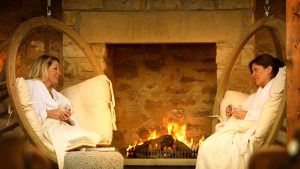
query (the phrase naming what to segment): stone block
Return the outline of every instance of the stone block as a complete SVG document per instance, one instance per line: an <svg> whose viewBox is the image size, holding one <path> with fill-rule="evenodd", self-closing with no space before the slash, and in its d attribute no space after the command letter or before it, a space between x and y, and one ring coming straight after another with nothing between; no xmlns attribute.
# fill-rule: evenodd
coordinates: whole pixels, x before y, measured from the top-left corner
<svg viewBox="0 0 300 169"><path fill-rule="evenodd" d="M121 11L126 10L142 10L146 8L147 1L145 0L125 0L127 1L121 0L107 0L104 2L105 10L117 10Z"/></svg>
<svg viewBox="0 0 300 169"><path fill-rule="evenodd" d="M94 8L98 9L101 9L103 4L103 0L87 0L89 1L85 0L63 0L62 2L62 6L64 10L69 9L96 9Z"/></svg>
<svg viewBox="0 0 300 169"><path fill-rule="evenodd" d="M92 50L96 56L100 58L104 58L105 57L107 53L106 44L102 43L98 43L96 44L92 44L91 46Z"/></svg>
<svg viewBox="0 0 300 169"><path fill-rule="evenodd" d="M124 159L120 152L115 151L109 152L104 152L98 151L94 150L96 151L75 151L66 153L65 158L64 165L64 169L78 169L82 168L87 169L123 169L124 165Z"/></svg>
<svg viewBox="0 0 300 169"><path fill-rule="evenodd" d="M241 37L241 33L244 28L242 21L245 19L244 14L251 11L236 10L234 11L180 11L148 12L80 12L80 35L89 43L153 43L174 42L178 43L185 42L212 42L233 41Z"/></svg>
<svg viewBox="0 0 300 169"><path fill-rule="evenodd" d="M83 72L90 72L94 71L91 65L92 64L90 64L87 62L86 62L85 58L84 61L83 61L77 64L81 65L80 66L80 71Z"/></svg>
<svg viewBox="0 0 300 169"><path fill-rule="evenodd" d="M227 64L227 63L231 58L231 56L233 49L232 47L224 47L218 46L217 51L216 62L219 67L219 65L223 65Z"/></svg>
<svg viewBox="0 0 300 169"><path fill-rule="evenodd" d="M63 15L63 20L66 25L75 25L77 17L77 12L64 12Z"/></svg>
<svg viewBox="0 0 300 169"><path fill-rule="evenodd" d="M215 9L215 1L207 0L184 0L186 1L182 1L183 9L188 10L211 10Z"/></svg>
<svg viewBox="0 0 300 169"><path fill-rule="evenodd" d="M253 45L249 45L247 46L241 51L240 62L240 66L247 67L248 67L248 65L253 58L255 57L254 54L254 50Z"/></svg>
<svg viewBox="0 0 300 169"><path fill-rule="evenodd" d="M81 57L85 57L84 53L82 51L78 46L74 44L72 44L64 46L63 51L64 49L64 57L70 57L68 58L75 57L79 58Z"/></svg>
<svg viewBox="0 0 300 169"><path fill-rule="evenodd" d="M153 0L152 3L152 9L156 9L154 10L161 9L165 9L163 10L169 9L167 10L174 9L181 9L182 6L181 1L182 0Z"/></svg>
<svg viewBox="0 0 300 169"><path fill-rule="evenodd" d="M252 8L252 4L253 4L252 0L219 0L218 8L221 9L248 9L246 8L250 9Z"/></svg>

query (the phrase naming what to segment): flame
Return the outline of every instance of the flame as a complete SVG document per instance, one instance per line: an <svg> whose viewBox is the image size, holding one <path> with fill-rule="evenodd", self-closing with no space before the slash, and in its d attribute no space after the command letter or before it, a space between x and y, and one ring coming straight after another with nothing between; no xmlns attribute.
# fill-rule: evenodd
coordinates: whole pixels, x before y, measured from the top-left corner
<svg viewBox="0 0 300 169"><path fill-rule="evenodd" d="M198 142L199 146L204 142L205 138L202 134L202 138L200 139L199 140L199 144Z"/></svg>
<svg viewBox="0 0 300 169"><path fill-rule="evenodd" d="M148 138L148 140L153 139L159 138L160 137L157 133L155 129L152 133L151 132Z"/></svg>
<svg viewBox="0 0 300 169"><path fill-rule="evenodd" d="M186 125L184 124L180 125L179 123L174 122L170 122L168 118L164 118L163 121L163 123L166 127L168 131L168 134L172 136L175 140L178 140L182 142L192 149L197 149L202 143L205 139L205 138L203 135L202 138L198 140L200 141L197 143L195 145L192 137L190 140L187 139L186 134ZM147 140L159 138L160 136L156 130L155 130L151 132L150 131ZM133 150L136 145L141 145L143 144L145 140L140 139L138 144L136 140L134 144L135 145L129 145L127 149L127 155L130 150ZM158 145L153 145L155 146L150 148L152 149L156 149L158 146Z"/></svg>
<svg viewBox="0 0 300 169"><path fill-rule="evenodd" d="M192 148L193 144L193 139L192 139L189 141L187 140L186 135L186 125L181 125L177 123L173 122L168 122L168 127L167 125L168 130L168 134L172 136L176 140L178 140L182 142L188 146L190 148Z"/></svg>

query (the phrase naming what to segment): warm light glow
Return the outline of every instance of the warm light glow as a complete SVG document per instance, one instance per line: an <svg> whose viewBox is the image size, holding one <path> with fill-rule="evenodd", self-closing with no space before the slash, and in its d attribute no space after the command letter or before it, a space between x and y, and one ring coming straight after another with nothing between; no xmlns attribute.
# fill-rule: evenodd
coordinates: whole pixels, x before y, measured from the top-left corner
<svg viewBox="0 0 300 169"><path fill-rule="evenodd" d="M186 133L186 125L184 124L181 125L181 124L173 122L170 122L168 118L164 118L163 121L163 125L167 128L168 132L168 134L172 136L174 139L180 141L186 145L190 148L194 150L199 148L199 147L205 139L204 135L199 141L198 144L196 141L195 145L192 137L190 140L187 140ZM150 132L148 137L147 140L154 139L156 139L160 137L160 135L164 135L164 133L160 134L155 130L151 132ZM130 145L129 146L127 149L127 153L128 155L128 151L133 149L136 145L142 145L146 140L139 139L139 143L135 142L134 146ZM159 146L156 143L153 148L150 144L150 150L155 149ZM171 149L170 146L169 149Z"/></svg>
<svg viewBox="0 0 300 169"><path fill-rule="evenodd" d="M177 123L172 122L168 122L168 127L167 125L168 130L168 134L172 136L176 140L178 140L184 143L190 148L192 148L193 144L193 139L192 139L189 141L187 140L186 135L186 125L184 124L185 125L180 125ZM166 121L168 121L167 119Z"/></svg>
<svg viewBox="0 0 300 169"><path fill-rule="evenodd" d="M127 158L129 155L129 151L136 146L129 145L127 149L126 148L127 155L126 153Z"/></svg>
<svg viewBox="0 0 300 169"><path fill-rule="evenodd" d="M204 142L205 138L202 134L202 137L203 138L199 139L199 146Z"/></svg>
<svg viewBox="0 0 300 169"><path fill-rule="evenodd" d="M148 138L148 140L153 139L159 138L160 137L157 133L155 129L152 133L151 132Z"/></svg>

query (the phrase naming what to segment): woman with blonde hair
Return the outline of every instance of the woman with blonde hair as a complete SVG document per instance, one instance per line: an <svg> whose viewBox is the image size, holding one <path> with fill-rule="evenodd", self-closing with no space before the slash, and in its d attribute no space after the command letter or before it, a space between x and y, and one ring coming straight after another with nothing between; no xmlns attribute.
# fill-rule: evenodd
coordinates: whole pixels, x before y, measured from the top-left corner
<svg viewBox="0 0 300 169"><path fill-rule="evenodd" d="M58 58L51 56L46 55L42 55L35 61L30 71L27 82L32 96L33 105L32 105L38 116L42 124L43 128L44 135L53 145L57 156L59 168L63 168L64 159L65 151L70 141L84 136L89 138L95 145L101 141L101 139L99 135L95 133L84 131L78 124L75 119L72 115L72 106L69 100L63 95L59 92L53 88L58 84L61 73L60 70L60 62Z"/></svg>

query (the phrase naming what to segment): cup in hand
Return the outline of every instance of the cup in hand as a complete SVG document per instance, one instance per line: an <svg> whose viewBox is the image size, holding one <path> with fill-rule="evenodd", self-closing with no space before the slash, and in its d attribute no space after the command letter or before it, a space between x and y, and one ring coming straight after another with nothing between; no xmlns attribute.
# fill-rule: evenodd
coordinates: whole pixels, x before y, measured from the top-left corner
<svg viewBox="0 0 300 169"><path fill-rule="evenodd" d="M71 106L67 104L60 104L59 107L60 110L71 111Z"/></svg>

